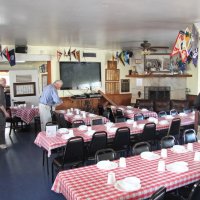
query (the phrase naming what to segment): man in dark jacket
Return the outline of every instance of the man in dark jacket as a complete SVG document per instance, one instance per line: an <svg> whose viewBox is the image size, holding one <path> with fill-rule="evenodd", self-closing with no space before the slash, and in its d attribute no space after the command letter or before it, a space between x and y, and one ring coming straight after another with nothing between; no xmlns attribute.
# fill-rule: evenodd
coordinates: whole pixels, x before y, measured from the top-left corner
<svg viewBox="0 0 200 200"><path fill-rule="evenodd" d="M5 132L6 118L9 117L9 113L6 110L6 101L4 91L4 89L6 85L6 79L2 78L0 78L0 149L6 149L7 147L5 143Z"/></svg>
<svg viewBox="0 0 200 200"><path fill-rule="evenodd" d="M199 93L196 98L194 102L194 106L196 109L200 111L200 93Z"/></svg>

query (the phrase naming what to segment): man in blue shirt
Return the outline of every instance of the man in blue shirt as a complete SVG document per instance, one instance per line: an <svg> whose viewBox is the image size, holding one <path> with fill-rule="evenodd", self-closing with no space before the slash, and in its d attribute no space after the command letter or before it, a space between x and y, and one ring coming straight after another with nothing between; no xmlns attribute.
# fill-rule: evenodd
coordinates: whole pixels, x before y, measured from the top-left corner
<svg viewBox="0 0 200 200"><path fill-rule="evenodd" d="M44 88L41 96L39 102L39 109L40 113L41 129L43 131L45 131L45 127L47 122L52 121L51 118L51 112L53 109L54 111L56 106L62 103L62 100L59 98L57 90L58 90L62 87L63 83L62 80L57 80L52 84L48 85Z"/></svg>

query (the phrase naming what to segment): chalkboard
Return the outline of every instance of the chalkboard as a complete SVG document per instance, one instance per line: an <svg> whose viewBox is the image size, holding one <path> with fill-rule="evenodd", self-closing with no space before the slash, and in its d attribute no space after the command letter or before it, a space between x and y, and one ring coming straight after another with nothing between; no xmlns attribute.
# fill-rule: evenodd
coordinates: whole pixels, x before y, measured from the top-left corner
<svg viewBox="0 0 200 200"><path fill-rule="evenodd" d="M91 88L99 86L101 86L101 63L97 62L60 62L60 78L63 82L63 87L60 89L84 89Z"/></svg>

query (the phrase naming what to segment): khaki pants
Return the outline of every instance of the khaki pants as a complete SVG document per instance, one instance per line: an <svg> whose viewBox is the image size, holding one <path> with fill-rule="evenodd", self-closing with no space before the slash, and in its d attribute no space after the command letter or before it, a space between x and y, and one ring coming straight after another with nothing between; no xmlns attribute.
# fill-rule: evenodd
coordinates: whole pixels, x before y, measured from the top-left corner
<svg viewBox="0 0 200 200"><path fill-rule="evenodd" d="M45 131L46 124L47 122L51 122L52 121L51 112L51 107L47 105L41 104L39 104L40 119L41 123L41 130L44 131ZM52 107L52 111L56 110L55 109L55 107Z"/></svg>
<svg viewBox="0 0 200 200"><path fill-rule="evenodd" d="M5 131L6 119L3 113L1 111L0 114L0 144L5 144Z"/></svg>

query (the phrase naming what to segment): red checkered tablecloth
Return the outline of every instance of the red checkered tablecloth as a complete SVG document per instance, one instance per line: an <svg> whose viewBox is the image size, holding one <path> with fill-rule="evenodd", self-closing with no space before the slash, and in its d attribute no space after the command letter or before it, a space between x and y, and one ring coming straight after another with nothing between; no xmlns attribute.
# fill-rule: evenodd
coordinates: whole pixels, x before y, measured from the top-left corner
<svg viewBox="0 0 200 200"><path fill-rule="evenodd" d="M110 120L108 119L105 117L104 117L90 113L86 113L86 117L84 118L82 114L78 115L77 116L74 112L72 115L68 115L66 112L65 117L66 121L70 122L71 123L76 120L82 120L84 121L86 125L90 125L91 124L91 120L94 119L102 118L103 122L104 123L106 123Z"/></svg>
<svg viewBox="0 0 200 200"><path fill-rule="evenodd" d="M130 119L134 118L134 115L138 113L142 113L144 116L145 117L151 117L158 118L158 116L156 112L147 110L145 111L142 110L137 108L123 106L113 107L112 105L111 109L112 109L114 113L116 110L117 109L121 109L123 112L125 117Z"/></svg>
<svg viewBox="0 0 200 200"><path fill-rule="evenodd" d="M164 160L167 165L176 161L183 161L188 162L189 171L182 173L175 173L167 171L163 172L158 172L157 169L159 160L152 160L150 161L143 159L139 156L135 156L126 158L127 168L117 168L111 171L115 173L116 180L120 180L128 177L135 176L139 178L141 182L141 187L139 190L132 192L123 192L119 191L112 185L107 184L108 171L98 169L96 165L69 170L63 171L58 174L52 187L52 191L63 194L67 200L101 200L132 199L142 199L150 197L157 189L163 186L167 187L167 191L172 190L197 181L200 180L200 165L198 161L193 161L195 152L189 152L177 154L168 149L168 157ZM200 151L200 143L194 143L194 151ZM160 154L160 151L155 151L155 153Z"/></svg>
<svg viewBox="0 0 200 200"><path fill-rule="evenodd" d="M39 108L34 108L25 107L21 108L11 108L11 113L12 117L16 117L14 116L21 118L21 120L28 124L33 120L33 118L39 115Z"/></svg>
<svg viewBox="0 0 200 200"><path fill-rule="evenodd" d="M42 147L48 151L48 156L52 155L51 154L51 150L56 148L64 146L66 143L68 141L61 138L61 134L57 134L56 137L47 137L45 132L39 132L34 142L37 146ZM129 124L125 122L121 122L123 123L118 123L114 124L114 127L118 128L123 127L129 127L131 132L131 135L135 134L139 134L142 133L143 129L138 127L134 128L132 124ZM83 137L85 143L91 141L92 137L87 134L86 135L87 130L81 130L78 128L73 128L74 136L79 136ZM109 130L108 131L105 125L94 125L96 126L92 126L92 129L96 131L106 131L107 133L108 138L114 138L115 134L115 131ZM181 117L181 126L189 125L194 124L194 118L193 120L194 115L190 114L185 117ZM156 125L156 129L159 130L167 129L169 128L171 119L170 120L168 119L169 124L163 125L159 124L160 121L165 120L165 118L159 118L158 120L158 124ZM137 121L138 124L144 124L150 121L147 120Z"/></svg>

